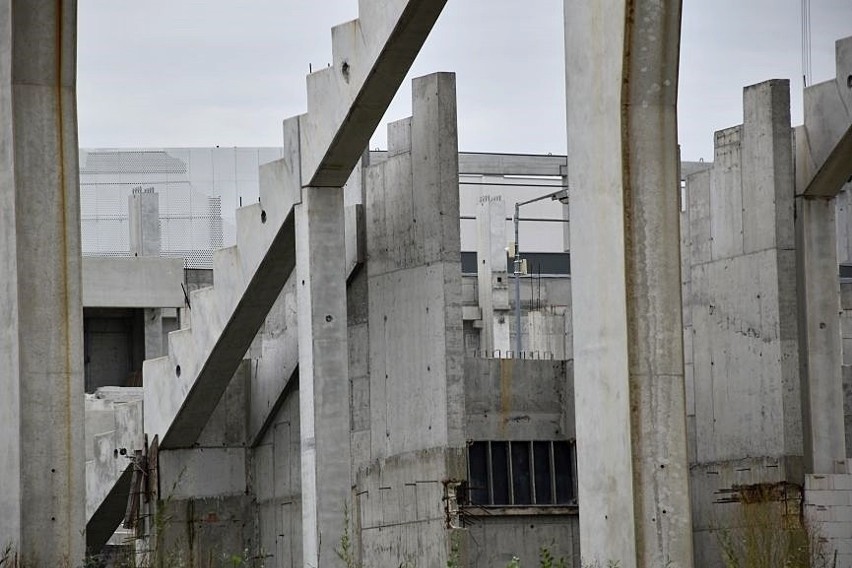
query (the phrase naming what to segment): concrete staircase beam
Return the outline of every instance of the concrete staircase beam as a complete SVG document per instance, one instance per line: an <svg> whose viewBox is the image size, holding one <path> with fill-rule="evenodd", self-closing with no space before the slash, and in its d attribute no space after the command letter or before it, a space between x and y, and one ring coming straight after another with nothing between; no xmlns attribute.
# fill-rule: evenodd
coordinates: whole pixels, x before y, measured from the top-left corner
<svg viewBox="0 0 852 568"><path fill-rule="evenodd" d="M308 76L308 113L300 118L301 149L301 178L303 186L320 187L342 187L345 183L443 9L447 0L389 0L384 2L360 2L361 17L357 20L335 27L332 34L333 66Z"/></svg>

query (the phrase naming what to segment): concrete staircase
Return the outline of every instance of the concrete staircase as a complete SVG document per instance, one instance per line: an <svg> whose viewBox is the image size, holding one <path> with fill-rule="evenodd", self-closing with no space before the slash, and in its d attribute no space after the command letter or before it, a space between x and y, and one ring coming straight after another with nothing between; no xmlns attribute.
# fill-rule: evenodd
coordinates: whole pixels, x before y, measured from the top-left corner
<svg viewBox="0 0 852 568"><path fill-rule="evenodd" d="M296 230L294 208L307 188L343 188L372 134L444 6L446 0L360 0L360 18L332 29L333 66L307 76L308 113L284 121L284 158L261 169L260 202L237 210L237 245L214 253L214 286L190 293L191 326L169 335L169 355L144 362L145 404L145 429L150 439L159 434L160 448L189 448L195 443L272 306L295 267Z"/></svg>

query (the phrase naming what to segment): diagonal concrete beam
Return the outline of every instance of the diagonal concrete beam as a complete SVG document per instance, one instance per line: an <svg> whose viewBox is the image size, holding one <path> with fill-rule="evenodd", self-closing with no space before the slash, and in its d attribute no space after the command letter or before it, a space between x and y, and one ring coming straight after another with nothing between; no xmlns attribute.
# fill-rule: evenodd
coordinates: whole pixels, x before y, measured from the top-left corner
<svg viewBox="0 0 852 568"><path fill-rule="evenodd" d="M852 123L848 128L825 161L818 170L803 193L803 197L826 198L833 198L842 190L845 184L852 182Z"/></svg>
<svg viewBox="0 0 852 568"><path fill-rule="evenodd" d="M804 124L796 129L796 193L806 198L820 198L827 199L835 197L852 176L852 36L837 41L835 45L836 75L834 79L815 84L804 89Z"/></svg>
<svg viewBox="0 0 852 568"><path fill-rule="evenodd" d="M346 183L371 136L442 10L447 0L390 0L383 2L361 2L361 18L333 29L334 66L308 76L308 113L285 122L285 146L290 174L277 196L268 191L264 212L281 219L280 228L267 246L260 238L252 241L268 248L262 252L241 250L240 255L259 256L256 268L249 269L250 276L242 294L234 300L233 308L221 317L225 324L218 333L212 326L193 325L192 335L182 343L193 361L179 361L172 349L170 361L159 361L160 373L155 373L155 364L146 362L146 377L182 367L184 377L179 380L188 384L184 400L176 401L168 389L162 389L159 397L146 395L152 404L147 405L146 422L163 424L161 448L191 448L209 418L272 305L295 267L295 223L293 204L300 199L294 185L339 188ZM203 322L207 316L194 306L193 322ZM186 379L187 368L197 369L191 379ZM280 226L270 218L268 225ZM218 291L216 299L227 292ZM251 227L244 227L246 233L251 233ZM163 417L153 417L158 411Z"/></svg>
<svg viewBox="0 0 852 568"><path fill-rule="evenodd" d="M360 5L360 19L333 28L332 34L333 52L333 66L308 76L308 112L300 122L302 141L302 185L313 187L343 187L356 164L446 4L446 0L387 0L380 2L361 0Z"/></svg>

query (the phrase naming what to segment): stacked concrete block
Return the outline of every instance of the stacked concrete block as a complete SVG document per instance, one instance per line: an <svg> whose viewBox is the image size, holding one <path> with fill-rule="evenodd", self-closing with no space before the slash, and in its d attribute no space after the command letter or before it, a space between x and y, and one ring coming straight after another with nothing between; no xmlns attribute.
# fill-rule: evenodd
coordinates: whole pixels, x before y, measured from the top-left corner
<svg viewBox="0 0 852 568"><path fill-rule="evenodd" d="M697 566L720 566L717 527L734 523L738 513L736 501L724 497L735 488L802 481L802 435L799 376L795 249L793 217L792 136L789 114L789 82L771 81L744 89L744 124L715 133L716 153L713 168L687 177L683 260L685 342L687 369L687 413L690 427L692 504Z"/></svg>
<svg viewBox="0 0 852 568"><path fill-rule="evenodd" d="M852 475L844 474L808 474L805 479L804 513L811 530L816 552L823 555L828 561L828 565L837 566L847 566L852 565L852 506Z"/></svg>

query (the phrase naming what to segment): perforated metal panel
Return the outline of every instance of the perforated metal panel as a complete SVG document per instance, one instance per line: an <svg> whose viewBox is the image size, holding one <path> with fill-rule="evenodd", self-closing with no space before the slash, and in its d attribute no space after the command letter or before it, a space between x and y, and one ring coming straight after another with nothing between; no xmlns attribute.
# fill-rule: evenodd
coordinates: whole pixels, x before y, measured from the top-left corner
<svg viewBox="0 0 852 568"><path fill-rule="evenodd" d="M99 150L81 152L80 184L81 198L81 222L83 254L87 256L130 256L128 197L135 191L158 193L161 231L161 255L168 257L184 258L186 268L212 268L212 251L225 245L221 197L215 194L215 184L206 182L202 174L200 183L193 183L189 174L189 152L174 152L186 155L186 161L163 150Z"/></svg>

